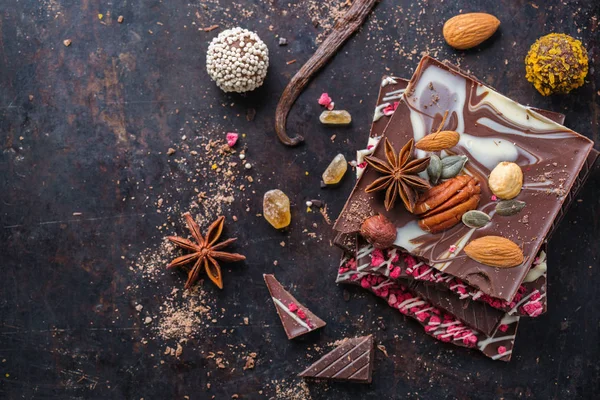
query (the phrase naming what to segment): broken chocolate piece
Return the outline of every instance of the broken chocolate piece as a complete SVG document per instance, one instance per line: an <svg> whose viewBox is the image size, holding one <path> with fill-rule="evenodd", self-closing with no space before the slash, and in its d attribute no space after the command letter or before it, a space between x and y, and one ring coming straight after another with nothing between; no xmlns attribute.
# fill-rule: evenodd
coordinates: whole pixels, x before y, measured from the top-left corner
<svg viewBox="0 0 600 400"><path fill-rule="evenodd" d="M520 317L506 314L501 320L494 332L489 336L467 326L457 318L436 307L425 298L419 296L409 290L407 286L376 273L356 271L356 263L354 259L344 256L341 261L336 282L361 286L387 302L389 306L396 309L403 314L417 320L424 328L426 333L438 340L451 343L458 346L477 349L494 360L509 361L511 356L519 320Z"/></svg>
<svg viewBox="0 0 600 400"><path fill-rule="evenodd" d="M286 334L289 340L294 338L320 328L327 324L300 303L287 291L283 287L272 274L264 274L263 276L272 298Z"/></svg>
<svg viewBox="0 0 600 400"><path fill-rule="evenodd" d="M374 341L372 335L347 339L340 345L330 352L325 355L297 376L305 378L325 379L363 383L371 383L374 357Z"/></svg>

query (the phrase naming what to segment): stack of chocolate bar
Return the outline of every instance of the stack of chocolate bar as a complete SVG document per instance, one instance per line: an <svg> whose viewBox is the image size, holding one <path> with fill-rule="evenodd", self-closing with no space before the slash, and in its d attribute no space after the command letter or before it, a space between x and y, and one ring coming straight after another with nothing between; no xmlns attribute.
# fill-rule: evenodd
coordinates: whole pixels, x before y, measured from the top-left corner
<svg viewBox="0 0 600 400"><path fill-rule="evenodd" d="M425 56L410 81L390 76L382 79L367 147L357 152L356 168L358 181L333 228L337 233L335 243L344 250L336 282L358 285L387 301L390 306L418 321L429 335L439 340L478 350L494 360L510 361L520 317L536 317L547 311L546 269L546 243L589 173L598 155L593 148L593 142L563 126L564 115L521 105L505 97L452 65ZM389 205L390 190L369 190L383 182L381 169L372 167L373 163L397 155L398 162L404 155L399 153L412 139L418 147L409 157L416 160L430 157L442 162L447 156L462 161L463 169L451 179L434 179L424 170L414 175L430 184L431 189L415 191L417 208L409 195L405 206L398 193L396 204ZM468 195L477 207L470 207L479 222L475 227L464 220L465 209L451 204L429 207L423 197L433 197L450 185L446 182L457 177L476 182L476 194ZM511 202L498 197L489 180L491 172L501 163L517 164L522 172L522 182ZM377 215L383 216L396 230L396 239L385 249L371 237L360 236L361 228L367 219ZM458 132L459 140L449 148L427 151L417 145L428 134L443 131ZM504 257L503 249L480 245L489 238L515 243L521 254L516 264L496 262L490 257ZM438 216L433 227L431 220L424 221L432 212ZM418 216L419 201L427 212ZM474 248L479 242L478 253L468 248Z"/></svg>

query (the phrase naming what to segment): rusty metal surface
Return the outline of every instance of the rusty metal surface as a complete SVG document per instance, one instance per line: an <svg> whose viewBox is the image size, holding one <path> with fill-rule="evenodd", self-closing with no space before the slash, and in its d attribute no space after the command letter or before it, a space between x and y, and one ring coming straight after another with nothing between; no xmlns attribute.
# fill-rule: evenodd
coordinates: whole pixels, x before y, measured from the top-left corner
<svg viewBox="0 0 600 400"><path fill-rule="evenodd" d="M563 2L484 1L475 7L433 2L381 1L367 24L309 86L292 111L287 128L306 137L306 144L292 150L277 143L273 128L275 103L288 80L316 48L315 40L324 24L314 24L309 7L316 2L252 1L244 5L224 0L190 2L181 0L104 2L72 0L6 1L0 3L0 127L3 145L0 157L1 264L0 295L0 398L122 399L189 398L193 399L268 398L275 396L275 381L299 382L294 375L338 338L372 332L390 356L377 351L373 385L309 384L312 399L479 398L592 398L600 391L599 344L600 173L597 168L549 244L549 314L522 322L510 364L489 361L479 354L436 342L385 304L351 286L349 302L334 282L339 252L330 246L331 230L318 213L306 213L304 201L319 197L327 203L332 217L338 213L354 182L349 173L337 189L319 189L319 175L338 151L350 159L367 135L380 76L386 73L409 77L423 50L451 60L517 101L567 114L567 125L599 143L600 95L600 6L597 1ZM247 263L224 269L225 290L205 287L224 316L201 337L186 342L180 358L162 356L167 341L152 337L135 304L158 310L166 292L183 284L183 274L171 273L154 286L131 291L141 278L129 269L141 252L162 242L156 227L171 220L148 205L167 192L174 203L189 204L195 185L163 177L176 169L164 152L184 135L191 138L207 135L207 126L247 133L244 141L252 158L255 181L228 214L241 219L227 228L226 235L239 237L235 250L246 253ZM271 65L265 85L250 95L225 95L209 80L204 66L207 43L221 30L238 24L256 31L270 48ZM569 95L543 98L525 81L522 59L535 38L554 30L581 38L590 53L590 73L585 86ZM290 342L286 339L262 281L262 273L273 273L329 325L320 331ZM460 11L490 11L503 22L499 33L478 49L457 54L441 42L441 22ZM263 193L277 186L293 199L293 221L289 230L277 233L259 216ZM316 100L322 91L330 92L338 108L351 111L353 126L343 129L326 129L319 124ZM243 371L244 361L229 349L242 345L258 353L256 368ZM206 352L229 351L229 367L219 370ZM245 120L247 108L257 109L254 122ZM208 33L197 29L217 23L221 28ZM288 46L278 46L276 34L288 38ZM249 316L250 325L240 325L240 316ZM304 229L317 233L317 239L307 235ZM170 231L184 232L180 224Z"/></svg>

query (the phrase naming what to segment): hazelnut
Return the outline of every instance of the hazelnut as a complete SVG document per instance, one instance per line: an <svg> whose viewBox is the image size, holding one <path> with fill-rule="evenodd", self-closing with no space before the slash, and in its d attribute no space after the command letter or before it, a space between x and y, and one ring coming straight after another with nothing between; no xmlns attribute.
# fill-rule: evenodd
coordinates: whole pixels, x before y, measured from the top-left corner
<svg viewBox="0 0 600 400"><path fill-rule="evenodd" d="M498 198L506 200L514 198L520 193L523 183L523 174L521 168L515 163L505 161L498 164L491 172L488 179L488 184L490 189Z"/></svg>
<svg viewBox="0 0 600 400"><path fill-rule="evenodd" d="M376 215L366 219L362 224L360 230L360 234L371 244L376 248L382 249L391 247L395 241L397 233L395 225L384 216L382 215Z"/></svg>

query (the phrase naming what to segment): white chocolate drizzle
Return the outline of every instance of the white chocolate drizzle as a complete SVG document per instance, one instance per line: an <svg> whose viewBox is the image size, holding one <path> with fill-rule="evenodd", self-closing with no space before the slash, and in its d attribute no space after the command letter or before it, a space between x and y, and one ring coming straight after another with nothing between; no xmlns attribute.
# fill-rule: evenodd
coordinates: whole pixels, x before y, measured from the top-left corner
<svg viewBox="0 0 600 400"><path fill-rule="evenodd" d="M383 97L382 101L387 102L394 100L398 100L401 99L405 91L405 89L400 89L398 90L389 92Z"/></svg>
<svg viewBox="0 0 600 400"><path fill-rule="evenodd" d="M546 274L547 270L546 254L543 250L539 254L538 259L534 266L530 270L526 276L523 281L524 283L533 282Z"/></svg>
<svg viewBox="0 0 600 400"><path fill-rule="evenodd" d="M388 76L388 77L383 78L381 82L381 87L384 87L390 84L397 84L398 82L394 79L392 77Z"/></svg>

